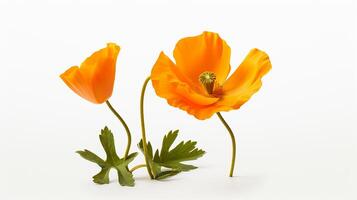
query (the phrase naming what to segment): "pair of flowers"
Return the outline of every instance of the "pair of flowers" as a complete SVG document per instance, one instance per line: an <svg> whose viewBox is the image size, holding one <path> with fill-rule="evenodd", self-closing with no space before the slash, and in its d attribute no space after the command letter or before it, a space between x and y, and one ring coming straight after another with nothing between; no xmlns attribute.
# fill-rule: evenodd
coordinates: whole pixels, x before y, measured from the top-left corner
<svg viewBox="0 0 357 200"><path fill-rule="evenodd" d="M145 80L141 97L141 110L142 140L139 146L144 154L146 163L139 166L146 167L151 178L156 178L164 172L165 177L174 175L183 170L178 167L171 167L170 173L160 170L155 172L155 155L153 155L151 144L146 141L143 109L145 88L150 80L158 96L166 99L169 105L179 108L201 120L209 119L213 114L217 114L231 136L233 149L231 167L229 175L233 177L236 150L233 132L221 115L220 111L227 111L240 108L253 94L259 90L262 84L261 79L271 68L271 64L268 55L263 51L256 49L252 49L234 73L227 79L230 69L230 48L227 44L217 33L209 32L204 32L198 36L188 37L179 40L173 52L176 64L168 56L161 52L151 71L151 75ZM105 102L125 127L128 137L128 144L124 155L123 162L129 158L131 138L130 130L123 119L108 101L112 94L115 77L116 62L120 47L113 43L109 43L106 48L100 49L85 60L80 67L74 66L70 68L59 77L78 95L95 104L101 104ZM101 142L109 157L108 153L103 140L103 132L109 132L102 129ZM176 138L177 133L171 132L163 138L171 137ZM199 150L195 148L194 144L188 153ZM161 162L157 153L156 164ZM169 153L170 149L166 149L162 154ZM132 172L126 164L125 167L128 172ZM82 153L83 158L89 159ZM117 168L114 163L111 167ZM140 168L137 165L134 169Z"/></svg>

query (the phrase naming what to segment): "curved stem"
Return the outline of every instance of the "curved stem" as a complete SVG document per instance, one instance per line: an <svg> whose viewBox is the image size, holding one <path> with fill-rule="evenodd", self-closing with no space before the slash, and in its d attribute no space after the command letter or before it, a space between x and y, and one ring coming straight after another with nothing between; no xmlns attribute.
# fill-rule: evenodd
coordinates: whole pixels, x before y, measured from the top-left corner
<svg viewBox="0 0 357 200"><path fill-rule="evenodd" d="M144 82L143 86L142 87L140 102L140 114L141 122L142 138L143 148L145 160L147 170L151 179L154 179L153 172L152 174L151 168L148 157L148 153L146 135L145 130L144 113L144 96L147 85L150 80L150 77L148 77Z"/></svg>
<svg viewBox="0 0 357 200"><path fill-rule="evenodd" d="M146 167L146 164L142 164L134 166L131 170L130 168L130 172L132 172L140 168Z"/></svg>
<svg viewBox="0 0 357 200"><path fill-rule="evenodd" d="M129 129L127 125L124 120L119 114L113 107L107 99L106 103L111 111L113 112L113 114L117 117L124 127L126 131L127 137L127 145L124 156L124 159L125 161L129 153L131 144L131 134Z"/></svg>
<svg viewBox="0 0 357 200"><path fill-rule="evenodd" d="M229 176L232 177L233 175L234 168L235 164L236 150L236 144L235 137L232 130L231 129L220 113L221 112L218 112L216 113L219 118L225 127L228 131L230 135L232 143L232 158L230 171Z"/></svg>

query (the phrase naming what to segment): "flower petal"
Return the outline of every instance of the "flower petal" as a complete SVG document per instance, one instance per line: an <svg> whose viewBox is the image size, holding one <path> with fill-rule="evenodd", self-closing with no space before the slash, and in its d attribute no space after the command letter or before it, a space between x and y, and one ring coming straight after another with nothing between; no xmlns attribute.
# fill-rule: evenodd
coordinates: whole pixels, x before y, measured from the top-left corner
<svg viewBox="0 0 357 200"><path fill-rule="evenodd" d="M203 72L208 71L213 72L217 75L217 80L221 85L225 81L229 73L230 69L230 48L227 44L217 33L207 32L203 32L202 34L197 36L184 38L179 41L176 45L174 52L174 56L176 61L177 66L181 73L186 75L194 84L199 85L199 75Z"/></svg>
<svg viewBox="0 0 357 200"><path fill-rule="evenodd" d="M89 86L88 81L82 75L80 71L79 70L78 66L74 66L65 71L62 75L61 73L60 77L66 84L69 88L70 88L77 94L83 98L93 103L98 103L92 92L92 91Z"/></svg>
<svg viewBox="0 0 357 200"><path fill-rule="evenodd" d="M235 109L237 109L247 101L253 94L259 90L262 84L261 80L264 75L269 72L272 66L268 55L264 52L258 49L252 49L238 68L224 84L223 89L224 96L218 104L227 105L231 106Z"/></svg>
<svg viewBox="0 0 357 200"><path fill-rule="evenodd" d="M89 57L81 64L80 71L83 75L88 78L89 84L92 89L97 102L102 103L106 101L112 94L114 84L115 76L115 72L117 56L120 50L120 47L113 43L108 43L106 48L101 49L93 54Z"/></svg>
<svg viewBox="0 0 357 200"><path fill-rule="evenodd" d="M256 49L252 49L240 66L226 82L223 86L223 95L216 103L205 106L199 106L191 107L188 112L193 115L198 119L203 120L209 118L213 115L218 112L231 110L240 108L244 103L248 101L253 94L259 90L262 84L261 80L264 75L271 69L271 64L268 55L262 51ZM185 102L175 102L180 106L185 108Z"/></svg>
<svg viewBox="0 0 357 200"><path fill-rule="evenodd" d="M151 74L151 78L153 86L157 95L163 98L167 99L168 103L173 106L178 107L182 105L181 109L188 110L192 107L199 106L204 106L212 104L219 100L217 99L219 98L209 97L201 94L195 90L184 75L180 73L174 63L162 52L153 67Z"/></svg>
<svg viewBox="0 0 357 200"><path fill-rule="evenodd" d="M211 110L217 109L219 107L214 106L215 104L210 105L206 106L201 106L193 104L191 104L184 99L177 99L171 98L173 99L168 99L167 101L170 105L181 109L182 110L186 111L188 114L193 115L196 119L203 120L210 118L215 112Z"/></svg>

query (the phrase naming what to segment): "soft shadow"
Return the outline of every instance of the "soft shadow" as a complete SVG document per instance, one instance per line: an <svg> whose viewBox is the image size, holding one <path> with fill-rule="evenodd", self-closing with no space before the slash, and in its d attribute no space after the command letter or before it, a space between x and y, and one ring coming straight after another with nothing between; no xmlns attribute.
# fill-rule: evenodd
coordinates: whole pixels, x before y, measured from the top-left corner
<svg viewBox="0 0 357 200"><path fill-rule="evenodd" d="M232 180L238 182L238 189L240 193L245 192L243 193L247 192L247 193L256 191L262 187L263 187L264 184L266 180L266 177L262 176L255 175L253 176L243 176L233 177L233 179L238 179L236 180Z"/></svg>
<svg viewBox="0 0 357 200"><path fill-rule="evenodd" d="M266 180L267 179L263 176L255 175L251 176L239 176L213 179L204 183L203 187L210 190L215 191L216 195L230 196L235 197L252 193L254 193L260 190L263 186Z"/></svg>
<svg viewBox="0 0 357 200"><path fill-rule="evenodd" d="M140 176L135 176L135 180L138 181L146 181L151 180L149 176L147 175L144 175ZM174 176L172 177L170 177L166 179L160 180L156 180L154 181L163 182L170 182L179 180L179 178Z"/></svg>

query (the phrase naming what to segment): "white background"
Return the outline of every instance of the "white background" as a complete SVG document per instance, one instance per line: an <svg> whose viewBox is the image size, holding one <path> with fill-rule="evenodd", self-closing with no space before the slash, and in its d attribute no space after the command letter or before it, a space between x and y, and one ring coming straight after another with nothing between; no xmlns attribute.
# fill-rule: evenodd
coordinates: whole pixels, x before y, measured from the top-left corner
<svg viewBox="0 0 357 200"><path fill-rule="evenodd" d="M202 199L315 199L357 199L357 161L356 94L357 90L356 5L353 1L255 1L157 1L67 1L29 1L1 0L0 8L0 199ZM215 116L208 120L200 121L182 111L167 105L164 99L156 97L150 83L146 97L146 114L148 138L158 148L162 136L170 129L181 129L179 139L194 139L208 154L193 163L201 168L194 171L182 174L162 182L150 181L144 169L135 172L136 186L132 188L119 186L115 174L111 174L112 182L107 185L97 185L91 182L91 176L98 172L97 166L82 159L74 151L86 148L103 155L98 136L100 129L107 125L112 129L116 137L118 154L122 155L126 142L124 129L105 106L91 104L77 96L60 80L59 75L72 65L78 65L94 51L105 46L107 42L116 42L122 48L118 58L115 87L111 102L124 117L132 130L134 142L132 150L137 151L136 144L140 137L139 114L139 96L143 80L149 75L152 66L162 49L170 57L177 41L183 37L199 34L205 30L218 32L232 48L232 71L236 68L251 48L257 47L267 52L271 58L273 69L264 79L262 89L246 104L239 110L223 114L235 132L238 140L237 166L234 178L227 178L231 153L229 136L220 122ZM143 158L141 154L134 164L142 164Z"/></svg>

